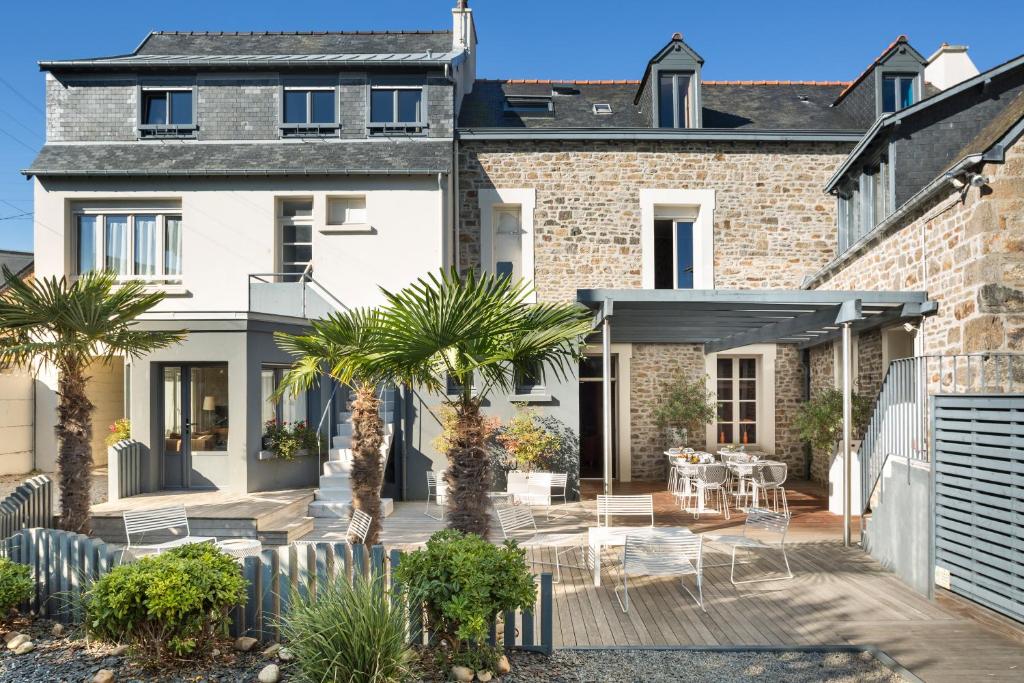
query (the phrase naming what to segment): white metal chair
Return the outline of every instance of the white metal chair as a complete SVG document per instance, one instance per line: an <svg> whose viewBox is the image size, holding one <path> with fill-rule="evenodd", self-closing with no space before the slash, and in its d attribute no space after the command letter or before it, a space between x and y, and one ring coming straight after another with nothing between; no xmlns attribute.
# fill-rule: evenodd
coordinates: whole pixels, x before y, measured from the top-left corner
<svg viewBox="0 0 1024 683"><path fill-rule="evenodd" d="M567 499L568 473L553 473L551 477L551 499L560 498L563 505L567 504ZM556 492L557 490L561 492Z"/></svg>
<svg viewBox="0 0 1024 683"><path fill-rule="evenodd" d="M345 538L350 544L354 542L352 540L353 536L360 544L364 543L372 522L372 517L363 511L353 509L352 514Z"/></svg>
<svg viewBox="0 0 1024 683"><path fill-rule="evenodd" d="M426 472L427 488L427 494L424 511L424 515L436 520L443 520L446 503L446 486L443 480L444 471L435 473L434 471L430 470ZM434 500L434 504L440 509L439 516L435 516L430 513L430 508L431 496Z"/></svg>
<svg viewBox="0 0 1024 683"><path fill-rule="evenodd" d="M215 537L191 536L187 514L184 505L163 508L123 512L123 517L127 542L126 550L134 557L147 554L159 554L172 548L194 543L217 542ZM150 533L157 532L174 535L176 529L184 529L184 535L161 543L141 545L137 544L133 545L133 534L137 537Z"/></svg>
<svg viewBox="0 0 1024 683"><path fill-rule="evenodd" d="M645 518L650 523L646 526L654 527L654 516L653 497L650 493L642 495L597 495L597 507L598 527L610 527L613 517L638 517Z"/></svg>
<svg viewBox="0 0 1024 683"><path fill-rule="evenodd" d="M674 495L678 501L681 509L685 509L691 501L696 495L696 488L697 472L699 466L680 460L676 460L673 468L675 475L674 479L675 485L673 491Z"/></svg>
<svg viewBox="0 0 1024 683"><path fill-rule="evenodd" d="M586 543L586 534L578 533L539 533L532 511L528 506L503 506L496 509L503 536L507 540L515 540L523 548L539 548L550 547L555 549L555 571L554 583L559 583L561 579L560 571L561 567L560 557L576 548L582 548ZM533 564L552 564L534 560ZM522 534L529 534L523 539Z"/></svg>
<svg viewBox="0 0 1024 683"><path fill-rule="evenodd" d="M616 596L624 613L629 610L628 581L629 576L679 576L682 588L695 600L700 608L705 611L702 590L702 537L691 533L682 534L652 529L629 534L626 538L623 554L622 575L622 599L616 590ZM684 576L693 575L696 581L696 594L687 587Z"/></svg>
<svg viewBox="0 0 1024 683"><path fill-rule="evenodd" d="M767 509L753 508L748 511L742 535L704 534L709 541L731 546L730 579L733 584L740 584L789 579L793 577L785 548L785 538L790 521L788 515ZM751 552L766 549L777 549L781 552L787 575L739 581L735 580L736 555L739 548L743 548ZM768 541L763 536L769 537Z"/></svg>
<svg viewBox="0 0 1024 683"><path fill-rule="evenodd" d="M703 496L705 512L708 508L708 504L711 497L717 497L726 520L730 518L727 487L730 476L730 472L727 466L721 463L715 463L696 467L696 487L699 495ZM700 510L694 512L694 517L699 518Z"/></svg>
<svg viewBox="0 0 1024 683"><path fill-rule="evenodd" d="M786 464L775 462L771 463L758 463L753 467L751 477L755 501L755 506L769 508L769 491L772 498L772 509L779 512L779 499L781 495L783 513L789 518L788 503L783 485L788 477L788 468Z"/></svg>

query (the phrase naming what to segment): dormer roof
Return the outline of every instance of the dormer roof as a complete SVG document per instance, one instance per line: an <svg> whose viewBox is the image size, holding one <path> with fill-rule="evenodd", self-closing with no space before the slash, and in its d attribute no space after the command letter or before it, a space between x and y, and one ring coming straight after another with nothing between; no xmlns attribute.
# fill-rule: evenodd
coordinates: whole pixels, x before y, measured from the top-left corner
<svg viewBox="0 0 1024 683"><path fill-rule="evenodd" d="M905 34L900 34L852 81L841 91L832 104L837 105L860 84L874 72L875 68L884 64L896 53L902 49L918 60L922 67L928 62L919 52L910 45L908 38Z"/></svg>
<svg viewBox="0 0 1024 683"><path fill-rule="evenodd" d="M704 63L704 59L683 40L682 33L673 33L672 39L651 58L645 68L644 74L639 83L634 98L634 104L638 104L655 65L659 64L672 54L678 52L683 54L686 59L693 62L697 71Z"/></svg>

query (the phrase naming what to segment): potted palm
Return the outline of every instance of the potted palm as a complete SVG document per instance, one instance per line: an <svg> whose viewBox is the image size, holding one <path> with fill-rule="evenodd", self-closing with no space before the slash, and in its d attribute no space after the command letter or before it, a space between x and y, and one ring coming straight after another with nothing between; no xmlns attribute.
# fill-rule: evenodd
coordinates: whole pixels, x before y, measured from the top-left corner
<svg viewBox="0 0 1024 683"><path fill-rule="evenodd" d="M703 433L704 427L714 421L716 416L716 396L707 389L707 376L691 381L684 376L680 376L672 382L659 405L655 408L654 415L657 426L665 431L669 448L689 446L690 435Z"/></svg>

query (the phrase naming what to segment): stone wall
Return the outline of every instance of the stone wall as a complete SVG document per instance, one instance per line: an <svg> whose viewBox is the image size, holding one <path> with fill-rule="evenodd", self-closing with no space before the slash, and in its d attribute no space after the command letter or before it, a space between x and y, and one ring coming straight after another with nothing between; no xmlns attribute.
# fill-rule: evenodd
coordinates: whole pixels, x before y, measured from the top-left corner
<svg viewBox="0 0 1024 683"><path fill-rule="evenodd" d="M853 290L926 290L939 305L938 313L924 321L924 347L927 354L971 353L985 351L1024 351L1024 147L1019 141L1007 150L1005 163L987 163L981 172L991 179L986 189L972 188L963 195L953 188L916 210L899 228L829 275L814 283L815 288Z"/></svg>
<svg viewBox="0 0 1024 683"><path fill-rule="evenodd" d="M844 144L696 142L463 141L460 145L460 263L463 268L479 266L480 217L478 191L493 188L536 188L536 207L534 217L535 283L540 300L572 299L577 288L613 287L636 288L641 287L641 223L639 194L641 189L715 189L717 206L714 218L715 286L719 288L797 288L804 276L824 265L835 255L835 202L821 190L850 147Z"/></svg>
<svg viewBox="0 0 1024 683"><path fill-rule="evenodd" d="M857 336L857 375L854 390L861 395L873 399L880 391L883 378L882 333L880 329L863 332ZM856 438L861 438L858 434Z"/></svg>
<svg viewBox="0 0 1024 683"><path fill-rule="evenodd" d="M812 398L822 392L835 387L835 356L832 342L811 348L809 362L811 376L810 381L810 390ZM815 450L812 453L810 472L811 480L823 484L827 484L832 453Z"/></svg>
<svg viewBox="0 0 1024 683"><path fill-rule="evenodd" d="M803 401L805 381L805 372L801 359L801 352L795 344L777 345L775 376L775 455L777 459L787 463L789 467L789 478L804 478L806 474L804 448L794 424L797 411Z"/></svg>
<svg viewBox="0 0 1024 683"><path fill-rule="evenodd" d="M666 459L663 453L668 446L664 432L656 426L654 411L674 382L681 378L691 381L697 380L706 375L705 360L702 346L695 344L633 344L630 364L631 456L633 477L637 479L654 479L663 477L666 472ZM690 434L690 447L705 448L705 434Z"/></svg>
<svg viewBox="0 0 1024 683"><path fill-rule="evenodd" d="M48 142L103 140L110 141L131 141L136 139L137 105L137 90L134 78L91 79L66 77L59 80L48 73L46 80L46 138Z"/></svg>

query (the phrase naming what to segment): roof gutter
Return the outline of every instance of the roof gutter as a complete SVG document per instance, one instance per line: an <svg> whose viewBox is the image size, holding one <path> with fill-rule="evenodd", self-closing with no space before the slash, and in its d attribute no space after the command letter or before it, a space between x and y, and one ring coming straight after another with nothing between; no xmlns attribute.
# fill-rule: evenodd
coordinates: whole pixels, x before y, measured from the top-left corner
<svg viewBox="0 0 1024 683"><path fill-rule="evenodd" d="M866 235L849 247L846 251L806 279L801 285L801 289L814 289L821 281L837 272L858 257L868 248L874 245L901 227L902 221L922 204L936 194L950 181L974 166L985 161L985 155L980 153L966 156L920 190Z"/></svg>
<svg viewBox="0 0 1024 683"><path fill-rule="evenodd" d="M456 133L461 140L622 140L631 141L654 140L666 141L679 140L713 141L717 140L734 141L825 142L855 142L863 138L863 133L858 131L765 130L707 129L648 129L626 128L546 128L542 129L476 128L459 128Z"/></svg>
<svg viewBox="0 0 1024 683"><path fill-rule="evenodd" d="M283 169L177 169L150 171L138 170L126 170L38 169L28 168L19 172L28 178L35 176L42 177L81 177L90 176L113 177L222 176L311 176L334 175L425 175L448 174L450 169L319 169L315 170Z"/></svg>
<svg viewBox="0 0 1024 683"><path fill-rule="evenodd" d="M406 59L390 58L394 55L378 55L374 58L368 58L364 55L329 59L276 59L260 57L232 60L214 60L198 58L169 59L163 60L133 59L131 55L119 58L88 60L38 61L39 71L116 70L137 70L206 67L215 69L288 67L326 67L342 65L392 65L428 67L441 67L458 63L464 59L463 54L455 54L450 57L440 59L432 58L410 58ZM401 53L411 55L416 53Z"/></svg>

